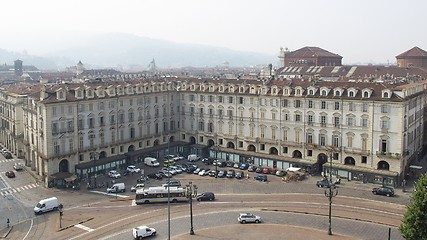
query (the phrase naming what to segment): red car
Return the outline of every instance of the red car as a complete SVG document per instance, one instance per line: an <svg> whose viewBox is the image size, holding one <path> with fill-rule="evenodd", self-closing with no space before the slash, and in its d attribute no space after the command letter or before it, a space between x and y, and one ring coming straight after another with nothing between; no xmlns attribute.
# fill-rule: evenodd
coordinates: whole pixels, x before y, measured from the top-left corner
<svg viewBox="0 0 427 240"><path fill-rule="evenodd" d="M271 168L263 168L262 173L265 174L270 174L271 172Z"/></svg>
<svg viewBox="0 0 427 240"><path fill-rule="evenodd" d="M9 178L14 178L15 177L15 173L12 171L8 171L4 174Z"/></svg>

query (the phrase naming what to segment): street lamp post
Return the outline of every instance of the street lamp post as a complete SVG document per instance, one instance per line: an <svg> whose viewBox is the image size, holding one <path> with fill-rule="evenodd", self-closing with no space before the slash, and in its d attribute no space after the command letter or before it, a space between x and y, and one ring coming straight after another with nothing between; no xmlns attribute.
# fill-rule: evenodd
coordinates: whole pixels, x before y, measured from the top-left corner
<svg viewBox="0 0 427 240"><path fill-rule="evenodd" d="M217 158L218 152L218 146L215 146L215 178L219 177L218 176L218 156Z"/></svg>
<svg viewBox="0 0 427 240"><path fill-rule="evenodd" d="M167 173L168 179L167 185L168 195L168 240L170 240L171 232L170 214L170 173L168 169Z"/></svg>
<svg viewBox="0 0 427 240"><path fill-rule="evenodd" d="M97 152L91 152L90 155L91 160L94 161L94 170L95 168L94 175L94 184L96 188L97 185L96 179L97 177L97 172L96 168L97 170L96 161L97 160L99 153Z"/></svg>
<svg viewBox="0 0 427 240"><path fill-rule="evenodd" d="M197 191L198 187L191 182L190 181L188 185L186 185L186 194L188 199L189 197L190 211L190 235L194 235L193 220L193 214L192 203L193 197L196 197L197 195Z"/></svg>
<svg viewBox="0 0 427 240"><path fill-rule="evenodd" d="M332 161L333 157L334 149L331 149L330 151L329 162L329 181L328 190L325 190L325 196L328 198L329 202L329 215L328 213L329 220L328 231L328 235L332 235L332 198L338 195L338 191L333 184L332 175Z"/></svg>

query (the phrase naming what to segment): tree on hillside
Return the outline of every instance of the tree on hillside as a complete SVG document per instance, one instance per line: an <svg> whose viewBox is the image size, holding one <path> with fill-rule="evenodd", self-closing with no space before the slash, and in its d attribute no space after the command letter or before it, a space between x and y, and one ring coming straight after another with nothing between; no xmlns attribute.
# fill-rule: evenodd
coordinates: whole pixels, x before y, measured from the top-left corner
<svg viewBox="0 0 427 240"><path fill-rule="evenodd" d="M399 228L404 238L410 240L420 240L427 239L427 178L427 174L423 174L416 183L414 191L411 197L411 202L408 207L408 209L404 216L402 223Z"/></svg>

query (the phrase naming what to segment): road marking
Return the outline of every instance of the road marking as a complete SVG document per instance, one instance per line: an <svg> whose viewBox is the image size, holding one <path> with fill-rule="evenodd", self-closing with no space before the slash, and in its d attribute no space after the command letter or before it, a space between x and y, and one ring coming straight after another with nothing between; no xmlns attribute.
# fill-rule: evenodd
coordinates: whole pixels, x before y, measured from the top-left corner
<svg viewBox="0 0 427 240"><path fill-rule="evenodd" d="M94 231L95 229L90 228L86 226L79 224L78 224L74 225L74 226L84 230L90 232Z"/></svg>
<svg viewBox="0 0 427 240"><path fill-rule="evenodd" d="M118 194L113 193L109 193L98 191L91 191L90 192L95 193L111 196L116 196L122 198L128 198L131 196Z"/></svg>

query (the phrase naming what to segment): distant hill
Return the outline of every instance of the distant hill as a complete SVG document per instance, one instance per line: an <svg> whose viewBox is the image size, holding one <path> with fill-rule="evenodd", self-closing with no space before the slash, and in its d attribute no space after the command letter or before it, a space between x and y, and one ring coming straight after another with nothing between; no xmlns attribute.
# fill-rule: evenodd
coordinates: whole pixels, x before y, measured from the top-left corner
<svg viewBox="0 0 427 240"><path fill-rule="evenodd" d="M81 60L86 67L95 68L112 68L120 66L141 66L145 68L154 59L158 67L184 67L188 66L197 67L213 67L223 65L225 61L232 67L238 67L260 65L266 65L277 62L277 57L272 55L249 52L238 51L225 48L194 44L186 44L176 43L169 41L137 36L123 33L108 33L85 38L77 38L73 46L64 46L62 50L56 51L44 56L36 56L23 53L11 52L0 49L0 64L13 64L14 60L19 59L24 61L24 65L33 65L40 69L64 69L65 67L74 66Z"/></svg>
<svg viewBox="0 0 427 240"><path fill-rule="evenodd" d="M56 52L53 56L57 58L61 57L70 59L76 63L80 60L85 64L89 64L93 66L115 67L119 65L124 66L136 65L147 66L154 58L158 67L177 67L192 66L196 67L211 66L217 66L227 62L232 66L266 65L277 61L277 57L265 54L237 51L224 48L193 44L184 44L176 43L164 40L154 39L122 33L111 33L107 34L103 34L81 41L78 46L72 47L62 51Z"/></svg>

